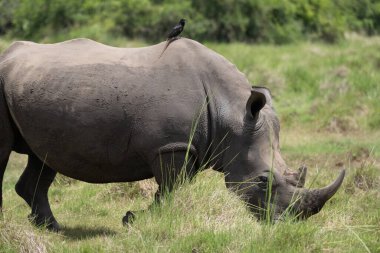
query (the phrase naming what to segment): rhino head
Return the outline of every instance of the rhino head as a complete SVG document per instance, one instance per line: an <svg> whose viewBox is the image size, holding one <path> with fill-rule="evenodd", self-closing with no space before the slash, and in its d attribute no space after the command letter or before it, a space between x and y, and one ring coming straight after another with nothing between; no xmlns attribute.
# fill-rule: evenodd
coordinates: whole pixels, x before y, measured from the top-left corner
<svg viewBox="0 0 380 253"><path fill-rule="evenodd" d="M343 170L335 181L328 186L320 189L308 189L304 187L307 169L306 167L299 168L298 171L291 171L287 166L280 153L279 140L280 124L272 105L270 92L266 88L256 87L251 89L251 94L246 104L246 110L244 118L239 126L234 128L229 139L229 151L224 155L223 162L228 165L223 168L227 187L236 192L249 206L252 211L260 218L278 220L282 219L285 213L292 213L299 218L306 218L319 212L324 205L336 192L342 183L346 172Z"/></svg>

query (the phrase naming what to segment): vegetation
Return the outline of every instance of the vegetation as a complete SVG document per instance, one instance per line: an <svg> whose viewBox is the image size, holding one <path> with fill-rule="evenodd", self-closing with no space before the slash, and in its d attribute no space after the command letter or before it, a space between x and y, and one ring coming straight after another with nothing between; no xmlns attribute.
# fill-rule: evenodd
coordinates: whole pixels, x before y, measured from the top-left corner
<svg viewBox="0 0 380 253"><path fill-rule="evenodd" d="M303 222L293 222L289 220L272 225L258 222L247 210L243 203L225 188L223 175L208 169L198 175L192 183L186 182L166 198L161 205L139 214L133 225L126 227L121 226L121 219L127 210L145 209L152 201L156 186L153 180L149 180L135 183L96 185L84 183L59 175L50 190L49 195L53 211L63 227L62 233L57 234L33 227L26 219L31 210L14 191L14 186L25 165L25 156L13 154L4 177L4 217L0 224L0 252L280 252L380 252L380 170L380 130L379 99L380 37L366 38L351 35L347 41L334 45L305 42L283 46L251 45L239 43L225 44L207 43L208 47L212 48L236 64L252 83L269 87L273 94L276 108L282 124L281 140L282 154L290 167L297 168L302 164L308 165L310 174L306 183L307 187L319 187L330 183L342 167L347 168L347 176L342 187L331 201L327 203L320 213ZM89 33L97 40L117 46L146 45L140 41L128 41L122 38L112 38L100 33L93 33L89 28ZM0 52L9 45L10 41L0 39ZM44 38L44 43L63 39L59 36ZM77 36L75 31L68 36Z"/></svg>
<svg viewBox="0 0 380 253"><path fill-rule="evenodd" d="M232 0L211 0L207 1L193 0L174 1L170 0L114 0L110 1L96 0L54 0L0 0L0 33L6 33L27 39L40 40L45 36L66 33L84 26L89 30L132 38L142 38L153 41L161 40L172 26L182 17L186 18L189 22L186 26L185 35L197 40L261 42L268 42L282 44L305 39L316 39L329 42L336 42L343 38L345 32L356 32L371 35L380 34L380 2L376 0Z"/></svg>
<svg viewBox="0 0 380 253"><path fill-rule="evenodd" d="M237 65L238 69L245 73L253 85L263 85L271 89L275 98L275 103L283 124L288 127L311 127L315 131L327 131L341 133L356 131L363 131L380 128L380 116L379 112L380 102L378 98L380 94L380 87L379 83L380 77L379 69L380 65L380 38L367 39L356 36L350 36L349 41L333 45L325 45L318 43L301 43L275 47L266 45L226 44L207 44L212 48L226 57Z"/></svg>

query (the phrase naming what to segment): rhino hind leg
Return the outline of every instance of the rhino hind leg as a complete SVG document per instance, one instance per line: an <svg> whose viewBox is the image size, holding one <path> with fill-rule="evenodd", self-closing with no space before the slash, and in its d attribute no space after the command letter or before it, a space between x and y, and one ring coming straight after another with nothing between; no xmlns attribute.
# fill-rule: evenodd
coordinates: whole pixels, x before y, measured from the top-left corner
<svg viewBox="0 0 380 253"><path fill-rule="evenodd" d="M53 215L49 204L48 197L48 190L56 175L56 171L53 170L36 157L34 154L29 154L27 166L21 176L16 185L16 190L17 194L23 198L31 208L33 210L29 216L30 220L37 226L45 226L46 224L47 229L54 231L59 231L59 225Z"/></svg>
<svg viewBox="0 0 380 253"><path fill-rule="evenodd" d="M13 133L11 118L7 106L3 92L3 86L2 78L0 75L0 213L3 207L2 204L3 200L2 195L2 190L3 178L6 167L8 163L9 157L13 147L14 143L14 131Z"/></svg>
<svg viewBox="0 0 380 253"><path fill-rule="evenodd" d="M2 186L4 173L7 165L10 153L10 149L9 151L4 151L0 149L0 154L1 152L2 156L0 160L0 212L2 212L3 203L2 192Z"/></svg>
<svg viewBox="0 0 380 253"><path fill-rule="evenodd" d="M178 151L174 152L168 152L157 156L152 165L152 169L155 179L159 186L155 196L153 204L160 204L160 198L174 189L176 185L180 184L186 180L191 180L196 173L197 169L195 156L185 151ZM132 223L136 215L136 211L127 211L126 215L123 217L122 221L123 225Z"/></svg>
<svg viewBox="0 0 380 253"><path fill-rule="evenodd" d="M12 148L11 144L8 144L3 141L2 140L2 136L0 136L0 212L2 212L3 205L2 188L3 182L3 178L8 162L9 158ZM0 135L2 134L1 131L1 125L0 128Z"/></svg>

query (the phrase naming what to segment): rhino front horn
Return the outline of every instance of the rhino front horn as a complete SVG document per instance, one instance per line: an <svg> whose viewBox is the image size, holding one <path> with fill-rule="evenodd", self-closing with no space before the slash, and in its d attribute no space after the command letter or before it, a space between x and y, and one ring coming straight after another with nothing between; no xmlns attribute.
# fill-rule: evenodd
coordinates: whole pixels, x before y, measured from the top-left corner
<svg viewBox="0 0 380 253"><path fill-rule="evenodd" d="M319 212L327 201L335 194L341 185L345 176L345 170L341 170L340 174L336 180L331 184L323 188L310 190L304 189L302 190L301 195L300 203L298 209L301 218L306 218Z"/></svg>

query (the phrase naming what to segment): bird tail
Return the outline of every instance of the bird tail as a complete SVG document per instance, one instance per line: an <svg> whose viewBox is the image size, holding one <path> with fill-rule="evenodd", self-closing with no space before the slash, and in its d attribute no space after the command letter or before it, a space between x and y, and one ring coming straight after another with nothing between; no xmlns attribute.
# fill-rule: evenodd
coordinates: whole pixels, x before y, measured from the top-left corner
<svg viewBox="0 0 380 253"><path fill-rule="evenodd" d="M179 38L167 38L166 43L159 57L160 59L161 57L170 44L174 41L178 39Z"/></svg>

